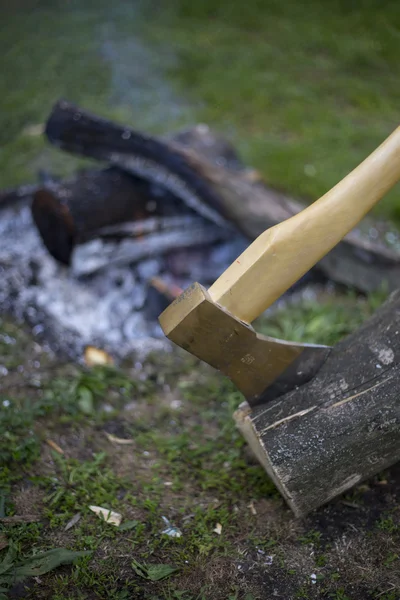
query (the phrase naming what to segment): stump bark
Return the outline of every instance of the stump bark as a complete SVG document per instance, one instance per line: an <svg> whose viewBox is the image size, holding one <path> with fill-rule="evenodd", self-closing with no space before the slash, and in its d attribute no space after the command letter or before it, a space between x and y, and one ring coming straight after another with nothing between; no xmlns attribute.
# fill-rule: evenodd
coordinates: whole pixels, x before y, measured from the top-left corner
<svg viewBox="0 0 400 600"><path fill-rule="evenodd" d="M400 460L400 289L392 294L384 305L357 331L336 345L324 365L312 381L297 390L252 410L244 403L235 414L236 423L256 455L296 516L301 517L331 500L362 481L376 474Z"/></svg>

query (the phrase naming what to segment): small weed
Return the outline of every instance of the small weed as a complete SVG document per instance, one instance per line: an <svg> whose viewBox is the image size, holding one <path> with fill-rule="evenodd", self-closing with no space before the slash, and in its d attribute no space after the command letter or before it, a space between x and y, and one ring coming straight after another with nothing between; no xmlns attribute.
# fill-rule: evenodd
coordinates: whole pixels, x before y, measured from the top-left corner
<svg viewBox="0 0 400 600"><path fill-rule="evenodd" d="M390 533L394 533L398 531L399 530L399 526L398 525L394 523L393 518L391 515L387 516L386 517L382 515L378 521L377 523L377 527L381 530Z"/></svg>
<svg viewBox="0 0 400 600"><path fill-rule="evenodd" d="M46 389L45 396L50 406L59 405L64 413L76 419L80 414L94 417L98 411L99 401L114 393L117 404L116 408L120 408L124 400L131 397L133 391L146 395L151 386L151 382L144 383L135 381L125 375L119 370L109 366L98 366L77 372L70 380L64 377L54 379L51 385Z"/></svg>
<svg viewBox="0 0 400 600"><path fill-rule="evenodd" d="M398 554L391 552L391 554L390 552L385 560L384 565L384 566L388 567L392 565L395 561L397 561L399 557Z"/></svg>
<svg viewBox="0 0 400 600"><path fill-rule="evenodd" d="M277 540L272 538L266 539L255 537L251 540L256 548L264 551L268 550L272 548L277 545Z"/></svg>
<svg viewBox="0 0 400 600"><path fill-rule="evenodd" d="M299 540L302 544L306 545L311 544L317 547L319 547L321 542L321 532L313 530L309 531L305 535L300 537Z"/></svg>
<svg viewBox="0 0 400 600"><path fill-rule="evenodd" d="M29 399L23 400L8 398L3 401L3 407L0 413L0 462L2 466L0 470L0 487L7 488L11 482L21 477L22 473L29 468L39 455L40 443L33 430L35 416L40 412L40 407L32 407ZM23 470L20 468L23 464Z"/></svg>
<svg viewBox="0 0 400 600"><path fill-rule="evenodd" d="M6 535L10 544L12 545L13 551L16 556L23 556L28 551L40 547L41 541L41 537L43 533L43 526L39 523L29 523L25 524L17 524L10 528L8 528L4 525L0 526L0 531Z"/></svg>
<svg viewBox="0 0 400 600"><path fill-rule="evenodd" d="M152 581L159 581L167 578L178 571L180 569L174 566L163 564L144 565L139 563L138 561L132 561L132 567L135 572L139 577Z"/></svg>
<svg viewBox="0 0 400 600"><path fill-rule="evenodd" d="M75 373L70 377L56 377L35 396L31 397L5 397L0 391L0 401L3 405L0 415L0 463L2 467L0 471L0 488L6 488L29 472L30 468L39 456L40 448L43 435L39 424L41 420L51 415L57 416L62 420L67 417L75 422L89 414L93 417L102 418L94 410L99 401L114 390L118 390L119 405L121 406L125 397L129 397L133 389L138 389L138 384L115 369L108 367L98 367L93 369ZM141 384L141 392L145 395L145 384ZM150 388L148 383L146 390Z"/></svg>
<svg viewBox="0 0 400 600"><path fill-rule="evenodd" d="M315 562L315 563L317 567L322 567L326 566L327 562L327 557L324 555L320 555L316 557Z"/></svg>
<svg viewBox="0 0 400 600"><path fill-rule="evenodd" d="M303 586L297 591L296 596L296 598L298 598L302 600L308 600L310 597L307 589Z"/></svg>

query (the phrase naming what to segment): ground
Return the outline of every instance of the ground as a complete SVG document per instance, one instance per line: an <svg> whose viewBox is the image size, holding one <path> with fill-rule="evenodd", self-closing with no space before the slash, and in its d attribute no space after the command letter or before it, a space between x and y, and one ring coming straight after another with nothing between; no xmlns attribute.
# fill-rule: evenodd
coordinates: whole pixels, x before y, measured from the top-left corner
<svg viewBox="0 0 400 600"><path fill-rule="evenodd" d="M23 327L1 317L0 331L0 596L13 598L186 600L325 599L347 600L400 599L399 559L400 553L400 471L397 467L367 482L304 519L296 521L236 430L231 416L242 398L222 377L180 353L150 357L142 364L84 370L44 351ZM40 134L53 104L62 96L104 116L156 133L164 133L202 120L226 135L236 145L246 162L259 169L270 183L307 200L322 194L368 154L399 124L398 58L400 18L397 2L364 0L356 5L338 0L299 2L212 0L159 2L19 0L3 9L0 49L6 68L1 71L0 126L0 188L38 180L38 170L59 174L71 173L80 162L50 148ZM260 324L268 333L288 339L332 343L355 328L382 301L382 296L360 300L351 295L343 299L295 306ZM400 222L398 188L376 208L378 213ZM93 504L122 514L120 527L107 523L89 509ZM179 538L167 535L164 517L183 534Z"/></svg>
<svg viewBox="0 0 400 600"><path fill-rule="evenodd" d="M223 377L180 352L148 358L143 364L83 368L64 363L44 350L23 329L4 319L0 326L0 358L9 372L1 392L0 435L0 547L0 587L7 598L51 598L55 600L114 599L251 600L269 598L328 598L356 600L380 599L395 600L400 597L398 566L400 552L399 467L383 473L303 519L295 519L235 428L232 414L243 398ZM261 325L280 335L291 329L299 339L333 343L368 317L385 296L360 301L351 296L321 302L305 301L294 310L283 309ZM122 523L117 527L89 510L94 505L122 514ZM169 536L167 527L178 528L182 537ZM40 553L53 550L51 565ZM62 550L88 554L62 556ZM341 329L334 331L335 319L340 316Z"/></svg>

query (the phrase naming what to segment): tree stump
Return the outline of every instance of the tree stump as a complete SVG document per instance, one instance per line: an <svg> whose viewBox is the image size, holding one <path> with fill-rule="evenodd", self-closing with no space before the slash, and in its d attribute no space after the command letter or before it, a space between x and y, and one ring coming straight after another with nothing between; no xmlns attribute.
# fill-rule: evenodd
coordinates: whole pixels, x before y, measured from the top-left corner
<svg viewBox="0 0 400 600"><path fill-rule="evenodd" d="M253 410L245 402L235 414L237 425L271 478L296 516L300 517L319 507L364 480L376 474L400 460L400 289L392 294L384 305L355 332L338 343L332 350L327 360L313 380L296 390Z"/></svg>

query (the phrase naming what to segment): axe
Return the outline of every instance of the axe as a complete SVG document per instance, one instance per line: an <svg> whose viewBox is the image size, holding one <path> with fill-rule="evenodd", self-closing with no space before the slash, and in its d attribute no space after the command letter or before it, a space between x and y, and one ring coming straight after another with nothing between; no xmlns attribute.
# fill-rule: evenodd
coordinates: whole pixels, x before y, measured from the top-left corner
<svg viewBox="0 0 400 600"><path fill-rule="evenodd" d="M176 344L221 372L233 381L252 407L271 401L312 380L331 353L331 347L311 344L302 344L276 339L257 333L250 324L270 306L338 243L400 179L400 126L367 158L326 194L299 213L262 233L215 282L208 290L198 283L191 285L160 315L159 321L165 335Z"/></svg>

